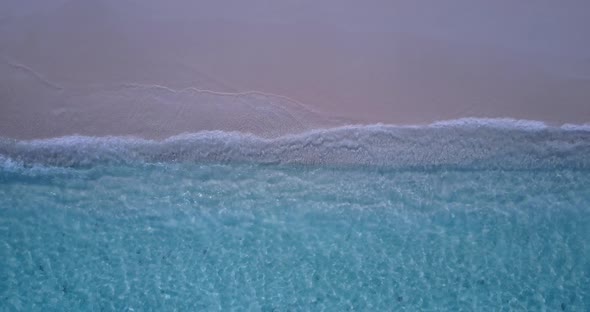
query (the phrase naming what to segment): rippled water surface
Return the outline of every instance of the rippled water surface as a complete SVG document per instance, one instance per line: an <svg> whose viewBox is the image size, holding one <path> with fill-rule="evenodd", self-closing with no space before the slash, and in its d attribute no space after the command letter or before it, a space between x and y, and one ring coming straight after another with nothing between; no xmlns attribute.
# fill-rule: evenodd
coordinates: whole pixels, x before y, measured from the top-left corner
<svg viewBox="0 0 590 312"><path fill-rule="evenodd" d="M286 311L307 310L346 311L415 310L514 311L586 311L590 310L590 172L584 169L553 168L548 170L394 169L357 166L340 167L297 165L155 163L130 165L98 165L85 168L53 167L4 167L0 172L0 310L112 310L117 311L174 310L197 311L220 310Z"/></svg>
<svg viewBox="0 0 590 312"><path fill-rule="evenodd" d="M159 141L114 137L69 137L30 141L0 139L0 310L187 311L245 310L254 311L431 311L590 311L590 133L588 125L553 127L535 121L463 119L424 126L369 125L335 128L273 138L258 137L242 133L213 131L182 135Z"/></svg>

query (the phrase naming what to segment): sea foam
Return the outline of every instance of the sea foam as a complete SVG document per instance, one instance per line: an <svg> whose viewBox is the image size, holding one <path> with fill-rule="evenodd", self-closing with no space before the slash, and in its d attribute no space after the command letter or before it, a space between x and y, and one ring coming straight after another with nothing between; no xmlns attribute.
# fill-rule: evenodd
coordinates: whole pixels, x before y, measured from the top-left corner
<svg viewBox="0 0 590 312"><path fill-rule="evenodd" d="M380 124L368 125L355 125L326 129L321 129L269 139L241 132L207 131L181 134L162 140L152 140L129 137L104 137L72 136L35 140L0 139L0 155L4 167L19 164L26 167L36 165L66 167L80 167L105 164L188 162L240 162L266 164L369 165L393 167L426 167L449 166L463 168L486 168L529 169L567 167L590 169L590 129L585 126L550 126L542 122L510 119L484 119L468 118L433 123L428 125L415 125L401 126Z"/></svg>

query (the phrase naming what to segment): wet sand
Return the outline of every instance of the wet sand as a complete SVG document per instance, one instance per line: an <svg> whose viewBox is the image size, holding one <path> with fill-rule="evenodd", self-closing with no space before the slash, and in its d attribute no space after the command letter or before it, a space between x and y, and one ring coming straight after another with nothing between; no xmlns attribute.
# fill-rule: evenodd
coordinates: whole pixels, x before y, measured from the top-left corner
<svg viewBox="0 0 590 312"><path fill-rule="evenodd" d="M439 120L473 117L531 119L557 124L590 122L590 44L585 40L590 24L588 4L572 1L565 3L535 2L528 6L499 1L495 4L460 1L445 5L435 3L422 7L410 1L356 3L327 1L316 4L304 2L228 4L205 1L194 3L175 0L173 5L131 1L54 0L40 3L30 0L25 2L8 1L0 6L0 118L0 136L24 139L52 137L76 134L101 136L122 135L161 138L181 133L208 130L244 131L270 137L312 129L355 123L427 124Z"/></svg>

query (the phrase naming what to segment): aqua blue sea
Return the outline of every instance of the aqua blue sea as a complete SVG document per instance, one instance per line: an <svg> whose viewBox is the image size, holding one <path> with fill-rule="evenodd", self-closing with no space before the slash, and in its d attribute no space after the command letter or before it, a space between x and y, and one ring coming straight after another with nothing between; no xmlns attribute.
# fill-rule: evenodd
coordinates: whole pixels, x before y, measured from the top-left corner
<svg viewBox="0 0 590 312"><path fill-rule="evenodd" d="M383 126L342 128L277 139L266 139L221 132L194 134L162 141L77 137L33 141L1 140L0 149L0 311L586 311L590 311L590 131L558 128L453 125L418 129Z"/></svg>

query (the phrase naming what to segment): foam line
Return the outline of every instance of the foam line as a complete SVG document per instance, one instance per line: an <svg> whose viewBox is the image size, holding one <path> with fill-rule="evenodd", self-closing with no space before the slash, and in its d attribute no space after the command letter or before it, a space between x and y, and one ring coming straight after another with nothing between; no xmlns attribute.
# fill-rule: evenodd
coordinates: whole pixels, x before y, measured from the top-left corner
<svg viewBox="0 0 590 312"><path fill-rule="evenodd" d="M565 124L561 126L561 129L575 131L590 131L590 123L585 123L587 124Z"/></svg>
<svg viewBox="0 0 590 312"><path fill-rule="evenodd" d="M540 130L547 129L549 126L545 122L541 121L506 118L477 118L469 117L467 118L462 118L451 120L438 121L428 125L431 127L485 127L500 128L511 129L534 130Z"/></svg>
<svg viewBox="0 0 590 312"><path fill-rule="evenodd" d="M238 92L224 92L212 90L205 89L201 89L194 87L189 87L180 89L176 89L161 85L155 84L146 84L130 83L120 84L121 87L126 88L149 89L161 90L175 94L190 92L214 95L221 96L229 96L233 97L238 96L261 96L271 98L281 99L298 106L304 109L314 113L319 113L315 109L292 98L282 95L259 91L254 90Z"/></svg>
<svg viewBox="0 0 590 312"><path fill-rule="evenodd" d="M278 164L357 165L369 165L393 167L437 167L526 169L568 167L590 170L590 131L569 127L540 127L540 124L517 121L484 119L480 121L471 118L468 123L459 120L422 126L364 125L322 129L270 139L238 132L210 131L177 135L160 141L126 137L97 137L75 136L38 140L23 141L7 139L0 140L0 156L11 164L18 163L25 166L40 165L71 167L90 166L98 164L159 163L178 162L202 162Z"/></svg>
<svg viewBox="0 0 590 312"><path fill-rule="evenodd" d="M23 64L8 60L6 57L2 57L6 64L10 65L9 66L26 73L33 77L47 87L54 90L61 91L65 89L61 86L56 84L47 79L41 74L30 67Z"/></svg>

